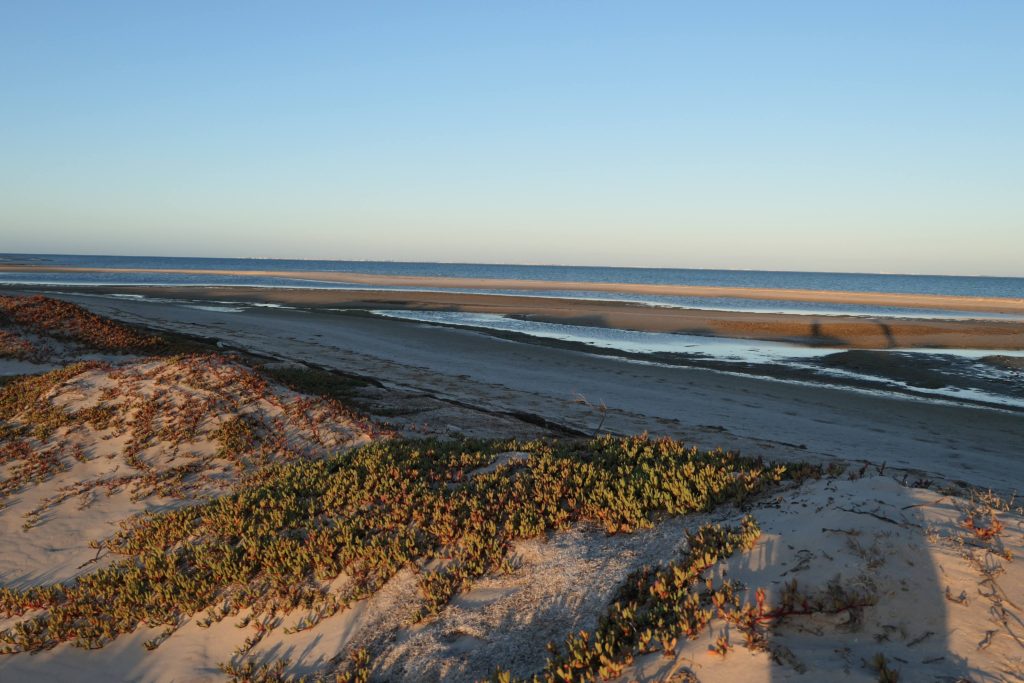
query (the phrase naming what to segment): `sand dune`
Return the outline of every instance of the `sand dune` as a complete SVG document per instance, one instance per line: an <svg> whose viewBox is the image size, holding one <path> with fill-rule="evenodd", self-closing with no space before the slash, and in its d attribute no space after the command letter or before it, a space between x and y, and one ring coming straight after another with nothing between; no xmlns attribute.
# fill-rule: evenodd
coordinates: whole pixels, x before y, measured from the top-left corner
<svg viewBox="0 0 1024 683"><path fill-rule="evenodd" d="M0 537L19 540L19 552L0 553L0 584L17 587L34 584L43 576L50 582L75 578L96 554L88 543L104 538L118 522L140 512L171 507L225 493L261 467L298 458L315 458L370 440L371 425L329 400L309 399L263 379L247 367L216 355L133 361L116 365L98 362L79 364L41 376L17 381L9 390L16 390L24 404L5 408L4 428L0 435Z"/></svg>

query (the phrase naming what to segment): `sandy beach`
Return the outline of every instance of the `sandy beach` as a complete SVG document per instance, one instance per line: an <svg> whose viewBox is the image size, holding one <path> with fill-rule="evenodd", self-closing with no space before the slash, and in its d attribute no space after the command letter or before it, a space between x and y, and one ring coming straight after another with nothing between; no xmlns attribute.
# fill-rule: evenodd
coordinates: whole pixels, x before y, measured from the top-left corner
<svg viewBox="0 0 1024 683"><path fill-rule="evenodd" d="M593 407L603 402L609 409L602 428L621 434L644 432L666 434L699 443L800 459L815 454L830 458L883 460L900 467L1009 492L1007 468L1017 468L1018 453L1024 452L1024 419L1017 413L858 391L824 383L794 382L691 367L642 362L543 344L526 344L470 330L345 314L327 310L293 310L256 307L235 314L157 302L70 294L64 297L109 317L162 330L183 332L276 359L298 361L374 378L390 386L427 394L456 404L503 414L519 413L543 418L579 434L591 434L602 418ZM455 428L472 429L472 424L454 424ZM213 299L222 294L216 290L205 295ZM583 396L593 405L577 402Z"/></svg>
<svg viewBox="0 0 1024 683"><path fill-rule="evenodd" d="M877 680L885 672L901 681L1012 680L1022 647L1016 638L1021 594L1022 511L983 491L991 488L1009 501L1024 475L1024 421L1019 412L834 386L598 354L580 348L519 341L478 331L333 311L325 301L295 309L195 305L195 301L223 301L220 289L162 302L93 293L58 295L85 310L109 318L97 340L149 346L148 335L171 334L191 355L150 356L154 351L113 352L5 325L15 357L0 362L4 374L68 372L44 383L44 393L10 415L11 425L68 410L79 422L43 437L48 471L32 484L13 441L5 446L6 505L0 510L0 531L18 544L0 563L0 605L33 588L67 584L125 565L101 543L115 530L195 506L281 465L302 469L325 457L342 471L360 444L387 448L388 439L434 437L456 445L462 437L576 440L646 432L788 465L810 476L778 481L746 501L686 515L652 513L650 526L610 532L590 518L508 542L510 565L469 579L437 613L424 618L424 577L453 561L447 552L398 564L371 594L352 599L354 567L317 586L313 604L333 605L309 627L310 610L281 603L269 614L258 600L213 620L219 609L183 612L169 623L141 623L92 650L57 641L33 650L34 637L11 632L47 615L46 609L0 613L0 629L8 654L0 655L3 680L283 680L283 675L341 676L353 681L487 680L499 670L516 680L552 666L546 643L560 644L582 629L593 634L625 584L666 563L687 561L699 527L736 528L751 514L759 527L749 549L724 556L701 574L716 591L738 589L737 606L715 614L691 636L631 653L601 678L616 681L734 681ZM542 471L535 452L499 450L445 485L454 496L475 481L515 481ZM235 429L240 415L261 434L287 433L240 460L230 446L250 438ZM278 383L311 373L319 379L306 387L340 386L345 408ZM62 368L81 358L102 365L71 371ZM138 415L147 405L157 423L148 428ZM305 294L274 289L272 298ZM739 615L760 614L745 628Z"/></svg>

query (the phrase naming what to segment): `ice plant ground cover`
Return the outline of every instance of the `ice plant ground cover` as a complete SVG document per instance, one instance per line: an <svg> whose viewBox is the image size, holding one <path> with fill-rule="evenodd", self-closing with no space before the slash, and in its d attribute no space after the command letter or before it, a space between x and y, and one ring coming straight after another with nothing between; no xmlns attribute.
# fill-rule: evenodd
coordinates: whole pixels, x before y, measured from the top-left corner
<svg viewBox="0 0 1024 683"><path fill-rule="evenodd" d="M457 593L488 572L508 571L508 549L515 541L588 521L614 534L649 527L661 516L706 511L723 504L737 505L781 481L787 471L720 451L701 452L671 440L606 437L583 443L456 442L383 440L331 458L269 465L247 478L243 489L208 502L137 518L97 546L122 559L69 583L0 593L0 604L7 616L28 615L0 636L8 652L40 650L64 642L95 649L141 625L164 625L169 637L184 618L205 610L206 625L246 610L253 633L240 657L273 628L307 629L356 601L370 596L404 566L420 567L421 618L435 614ZM751 518L738 529L706 528L691 537L691 560L675 569L670 590L655 579L652 595L666 600L670 613L645 608L635 627L595 642L584 664L605 675L628 662L634 651L643 652L699 631L711 599L723 610L735 601L728 585L706 595L691 591L704 569L756 539L757 525ZM512 450L529 456L472 477L472 471L489 465L497 454ZM578 644L569 643L570 654L552 660L551 671L580 668ZM339 591L326 588L343 573L348 579ZM286 615L300 613L285 627Z"/></svg>
<svg viewBox="0 0 1024 683"><path fill-rule="evenodd" d="M0 389L0 503L32 483L42 483L75 464L107 459L121 466L117 476L85 478L47 505L99 488L109 493L129 486L139 498L154 493L181 498L222 490L232 484L231 474L242 475L269 461L319 457L364 441L383 432L376 425L332 399L300 395L268 381L251 368L222 356L208 354L148 359L115 366L100 362L76 363L48 373L14 379Z"/></svg>
<svg viewBox="0 0 1024 683"><path fill-rule="evenodd" d="M162 350L167 342L159 336L142 332L90 312L74 304L43 296L19 297L0 295L0 326L6 328L0 335L0 357L43 358L49 356L52 350L38 341L39 337L75 343L91 349L121 353L150 353Z"/></svg>

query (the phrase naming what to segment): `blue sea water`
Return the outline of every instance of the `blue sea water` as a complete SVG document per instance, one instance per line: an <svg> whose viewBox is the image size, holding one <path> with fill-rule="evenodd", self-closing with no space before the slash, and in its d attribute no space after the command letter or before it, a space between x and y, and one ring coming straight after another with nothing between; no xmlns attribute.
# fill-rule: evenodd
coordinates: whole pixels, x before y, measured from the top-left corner
<svg viewBox="0 0 1024 683"><path fill-rule="evenodd" d="M346 288L403 290L415 288L383 287L273 277L159 273L23 273L3 272L3 263L82 267L272 271L328 271L370 274L667 285L700 285L730 287L902 293L1024 299L1024 278L842 273L577 266L360 261L76 255L0 254L0 283L68 285L227 285L257 287L281 286L326 289ZM552 290L532 291L528 295L630 301L655 305L715 309L827 314L919 316L924 317L1008 317L1000 315L844 304L694 297L655 296L620 293ZM484 290L490 294L527 294L521 291Z"/></svg>

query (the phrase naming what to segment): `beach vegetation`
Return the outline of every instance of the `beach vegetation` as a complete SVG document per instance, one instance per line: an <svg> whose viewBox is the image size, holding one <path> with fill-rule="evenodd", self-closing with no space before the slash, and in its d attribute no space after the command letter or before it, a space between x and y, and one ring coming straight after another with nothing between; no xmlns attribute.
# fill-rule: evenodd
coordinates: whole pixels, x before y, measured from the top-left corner
<svg viewBox="0 0 1024 683"><path fill-rule="evenodd" d="M84 480L68 485L26 516L28 527L45 510L67 499L97 490L110 494L128 488L136 500L155 495L184 499L225 491L230 482L217 474L227 468L242 477L269 462L321 457L364 440L387 435L388 431L334 399L302 396L270 382L254 370L220 354L203 354L150 359L120 366L94 361L76 363L44 374L19 377L0 386L0 502L28 486L43 482L102 451L109 457L121 457L119 474ZM208 442L216 445L213 453L203 445Z"/></svg>
<svg viewBox="0 0 1024 683"><path fill-rule="evenodd" d="M736 527L706 523L693 533L686 533L686 552L683 558L660 566L642 568L628 578L594 631L570 635L561 647L550 646L551 654L543 671L536 679L552 683L560 682L606 680L619 677L638 655L659 652L673 656L680 639L695 639L704 631L715 616L730 618L744 607L737 585L726 579L715 582L704 573L736 552L750 549L760 534L760 528L752 517L746 515ZM719 638L714 647L715 652L725 655L730 647L727 640Z"/></svg>
<svg viewBox="0 0 1024 683"><path fill-rule="evenodd" d="M37 334L80 344L93 349L116 353L143 353L157 351L165 343L160 336L137 330L126 325L95 314L73 303L42 296L14 296L0 295L0 324L10 332L12 327Z"/></svg>
<svg viewBox="0 0 1024 683"><path fill-rule="evenodd" d="M34 362L44 362L50 353L44 348L16 331L9 329L0 329L0 358L4 358ZM0 317L0 325L4 322Z"/></svg>
<svg viewBox="0 0 1024 683"><path fill-rule="evenodd" d="M241 488L215 499L134 518L96 546L116 559L107 566L68 582L26 590L0 589L0 615L24 618L0 634L4 652L33 652L66 642L88 648L99 647L143 625L165 629L146 646L154 648L190 619L204 626L232 617L252 633L224 670L243 679L258 672L246 667L245 656L274 628L303 630L373 594L403 567L417 571L422 602L410 610L410 622L429 617L486 572L513 571L508 552L516 541L583 523L616 534L650 527L666 516L710 510L723 504L740 505L786 478L785 468L723 451L700 451L671 439L601 437L588 441L451 441L383 439L325 459L270 462L252 473ZM573 636L553 652L546 673L589 671L601 676L620 669L639 651L672 650L678 639L697 635L715 613L739 610L737 588L728 582L712 586L701 572L757 539L756 521L746 517L738 527L705 526L688 536L685 559L631 575L595 634ZM478 473L507 451L526 452L527 456ZM277 669L261 669L259 676L270 677Z"/></svg>

